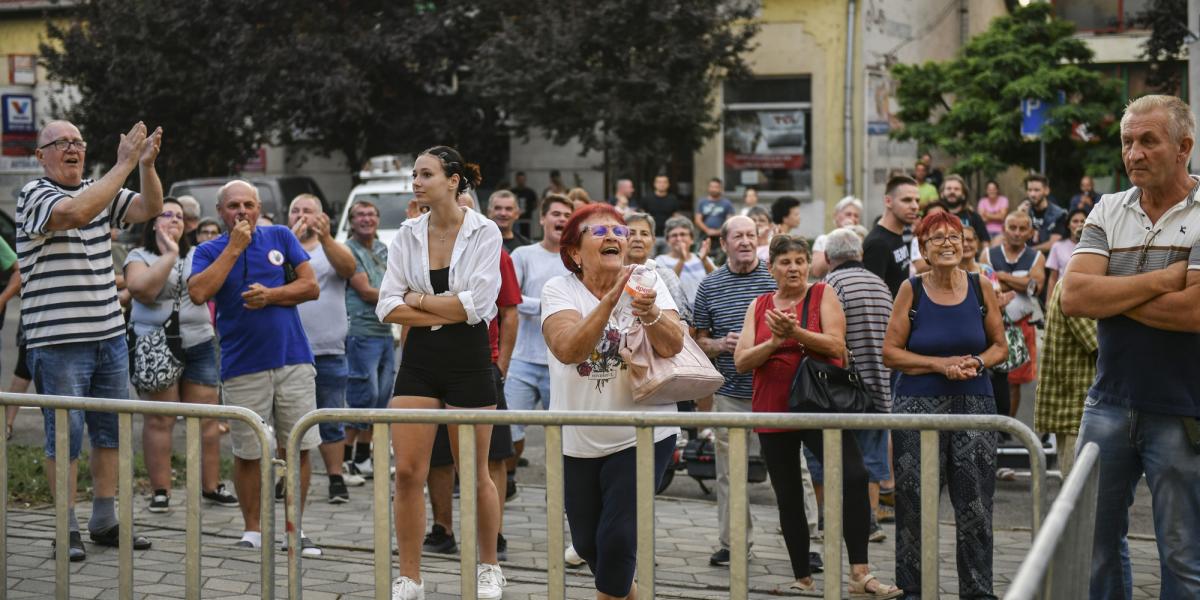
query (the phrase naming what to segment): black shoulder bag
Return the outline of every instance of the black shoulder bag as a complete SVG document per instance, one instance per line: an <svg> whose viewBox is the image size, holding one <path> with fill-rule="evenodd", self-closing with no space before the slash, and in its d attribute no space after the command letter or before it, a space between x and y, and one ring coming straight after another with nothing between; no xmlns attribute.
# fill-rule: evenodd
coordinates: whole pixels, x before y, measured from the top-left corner
<svg viewBox="0 0 1200 600"><path fill-rule="evenodd" d="M853 355L847 349L848 361L848 368L844 368L806 356L802 360L797 370L792 386L788 404L791 412L856 413L865 413L872 404L871 397L855 367ZM811 291L811 287L803 302L801 320L801 327L807 330L807 324Z"/></svg>

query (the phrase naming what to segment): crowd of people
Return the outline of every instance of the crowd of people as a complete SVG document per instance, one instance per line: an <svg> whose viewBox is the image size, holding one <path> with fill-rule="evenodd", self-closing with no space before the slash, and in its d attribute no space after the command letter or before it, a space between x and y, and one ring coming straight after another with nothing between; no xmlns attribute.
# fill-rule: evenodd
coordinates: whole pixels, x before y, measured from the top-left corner
<svg viewBox="0 0 1200 600"><path fill-rule="evenodd" d="M1200 345L1198 178L1187 174L1195 119L1178 97L1148 96L1130 103L1122 119L1122 155L1133 188L1100 197L1089 177L1066 208L1052 201L1046 176L1026 176L1022 202L1010 203L994 180L975 203L962 176L941 173L924 154L909 173L893 173L880 200L842 199L833 206L833 229L811 244L798 234L800 201L785 195L764 206L751 188L736 206L717 177L692 211L681 205L664 174L640 200L628 178L617 181L611 198L597 201L555 177L539 196L518 172L515 186L492 193L481 212L469 192L482 180L478 167L447 145L423 150L412 165L415 206L389 246L378 241L379 208L364 200L349 206L350 238L336 241L319 197L292 198L286 225L263 224L255 186L235 178L217 193L218 220L203 219L193 198L165 198L154 165L164 134L138 123L121 137L115 165L99 180L82 176L87 144L72 123L53 121L40 130L37 153L46 175L24 187L17 207L17 252L0 246L0 264L20 265L0 301L21 293L22 375L44 394L122 398L132 384L144 400L244 406L263 416L282 445L302 415L319 408L355 408L781 412L794 410L792 380L807 360L855 370L866 388L872 413L1017 415L1024 385L1036 382L1035 427L1057 438L1060 468L1067 475L1077 446L1100 445L1100 484L1090 597L1129 598L1133 581L1125 538L1134 487L1144 473L1154 499L1164 598L1200 597L1200 548L1181 525L1200 507L1193 455L1200 446L1200 396L1187 374L1186 350ZM853 597L920 598L920 438L917 432L879 430L843 436L843 525ZM636 598L635 436L632 428L576 426L563 429L565 504L572 540L567 562L589 565L599 598ZM421 551L456 552L450 509L459 449L457 426L393 425L395 529L400 573L391 590L395 599L424 598ZM992 510L997 481L1015 476L997 465L998 434L981 430L942 433L937 460L955 513L959 596L994 599ZM794 577L782 593L811 592L822 561L809 542L822 538L822 432L758 428L748 452L766 464ZM505 584L504 502L516 493L516 468L524 463L525 427L475 426L479 598L501 598ZM677 404L638 404L620 347L634 319L658 358L675 357L690 335L725 380L715 395ZM370 427L326 422L300 439L301 498L276 485L276 499L305 506L315 450L322 456L330 503L348 502L350 488L387 473L372 463ZM225 423L203 422L202 496L214 505L241 507L245 526L237 547L261 548L258 465L266 452L246 425L231 423L236 497L219 479L219 444ZM85 424L91 440L94 492L89 533L94 544L116 545L116 415L71 410L70 465L74 474ZM170 511L172 417L147 417L142 431L154 513ZM756 535L748 515L729 515L728 430L715 430L718 531L712 566L730 564L730 520L745 518L751 545ZM896 520L894 586L870 570L869 544L887 539L879 523ZM682 431L666 426L654 431L655 476L661 480ZM87 557L72 505L68 519L71 560ZM144 222L139 245L124 251L111 232ZM44 411L48 473L56 462L53 413ZM543 237L535 242L519 230L523 212L537 216ZM301 553L320 555L318 543L300 531ZM655 275L645 287L630 287L634 271ZM425 489L433 510L433 528L426 534ZM120 187L136 170L140 192ZM150 540L134 534L134 548L150 548ZM867 229L863 218L874 211L882 216ZM397 353L392 324L403 330Z"/></svg>

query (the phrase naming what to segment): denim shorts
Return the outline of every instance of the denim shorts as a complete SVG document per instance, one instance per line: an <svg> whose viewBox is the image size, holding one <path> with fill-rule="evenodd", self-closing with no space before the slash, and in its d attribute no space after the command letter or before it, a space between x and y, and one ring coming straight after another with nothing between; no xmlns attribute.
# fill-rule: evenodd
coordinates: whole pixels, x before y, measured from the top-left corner
<svg viewBox="0 0 1200 600"><path fill-rule="evenodd" d="M348 374L346 357L343 353L334 355L320 355L315 357L316 377L315 375L316 403L317 409L338 409L345 408L346 388ZM322 444L340 442L346 439L342 422L321 422L318 427Z"/></svg>
<svg viewBox="0 0 1200 600"><path fill-rule="evenodd" d="M105 340L43 346L28 349L28 361L36 388L40 394L113 399L129 398L128 349L124 335ZM85 422L93 448L114 449L118 447L118 420L115 413L75 410L69 410L69 459L76 460L81 452L83 431ZM55 459L55 409L43 409L45 438L44 451L47 457Z"/></svg>
<svg viewBox="0 0 1200 600"><path fill-rule="evenodd" d="M213 387L218 387L220 382L219 372L217 361L214 339L210 339L190 347L184 348L184 366L181 377L182 381Z"/></svg>

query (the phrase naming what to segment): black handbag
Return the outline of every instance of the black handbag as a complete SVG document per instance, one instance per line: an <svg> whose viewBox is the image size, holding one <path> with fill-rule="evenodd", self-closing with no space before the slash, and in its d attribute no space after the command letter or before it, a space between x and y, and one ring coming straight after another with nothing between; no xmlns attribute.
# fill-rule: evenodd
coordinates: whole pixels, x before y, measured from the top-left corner
<svg viewBox="0 0 1200 600"><path fill-rule="evenodd" d="M806 356L802 360L798 368L792 384L788 405L791 412L815 413L865 413L872 404L872 399L856 369L852 353L848 352L848 368L844 368ZM807 325L810 294L806 293L802 308L801 327L807 330Z"/></svg>

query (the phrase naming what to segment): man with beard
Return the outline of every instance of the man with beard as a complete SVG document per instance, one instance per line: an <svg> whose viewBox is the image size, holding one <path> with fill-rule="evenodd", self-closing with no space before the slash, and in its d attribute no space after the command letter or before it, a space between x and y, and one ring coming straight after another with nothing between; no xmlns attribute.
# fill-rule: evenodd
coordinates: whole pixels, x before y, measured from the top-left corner
<svg viewBox="0 0 1200 600"><path fill-rule="evenodd" d="M1020 208L1029 214L1032 224L1034 234L1028 243L1044 255L1049 253L1054 244L1066 236L1066 219L1067 213L1063 208L1049 201L1049 189L1048 180L1043 175L1034 174L1025 178L1026 200L1022 204Z"/></svg>
<svg viewBox="0 0 1200 600"><path fill-rule="evenodd" d="M894 298L901 284L909 277L911 233L911 227L919 215L919 194L917 181L905 175L897 175L888 180L884 201L885 213L864 240L864 254L863 261L865 268L881 277L887 284Z"/></svg>
<svg viewBox="0 0 1200 600"><path fill-rule="evenodd" d="M348 280L356 273L356 261L349 249L332 237L328 216L323 212L320 199L312 194L300 194L293 200L289 209L289 226L308 255L320 289L319 298L298 305L301 322L315 359L316 408L345 409L348 372L346 345L348 326L345 297ZM325 422L318 424L321 443L319 450L324 462L329 481L329 502L336 504L349 502L349 494L342 474L345 433L343 423ZM280 485L276 491L277 500L283 495Z"/></svg>
<svg viewBox="0 0 1200 600"><path fill-rule="evenodd" d="M519 247L511 254L523 300L518 307L517 339L504 386L504 393L510 410L531 410L540 403L543 410L550 407L550 386L547 348L541 331L541 293L545 282L556 276L568 274L560 255L560 242L563 229L573 210L573 203L563 195L551 194L542 199L540 223L545 235L542 243ZM508 473L513 473L523 453L525 436L523 425L511 425L515 454Z"/></svg>
<svg viewBox="0 0 1200 600"><path fill-rule="evenodd" d="M959 174L950 174L945 177L941 187L941 198L950 213L957 215L964 227L970 227L975 230L978 240L986 240L990 239L985 220L969 206L967 199L969 191L964 179Z"/></svg>
<svg viewBox="0 0 1200 600"><path fill-rule="evenodd" d="M500 190L495 192L489 197L487 210L489 218L496 223L502 234L504 249L510 253L520 246L529 245L531 240L517 232L514 225L520 218L522 214L516 195L512 192L507 190Z"/></svg>

